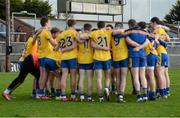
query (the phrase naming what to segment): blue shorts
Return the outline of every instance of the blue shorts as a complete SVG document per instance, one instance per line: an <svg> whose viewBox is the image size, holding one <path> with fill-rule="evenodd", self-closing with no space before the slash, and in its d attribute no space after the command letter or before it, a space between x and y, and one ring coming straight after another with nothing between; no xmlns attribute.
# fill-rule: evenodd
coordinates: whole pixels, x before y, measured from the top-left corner
<svg viewBox="0 0 180 118"><path fill-rule="evenodd" d="M45 68L45 59L47 58L40 58L38 59L39 65L40 67Z"/></svg>
<svg viewBox="0 0 180 118"><path fill-rule="evenodd" d="M133 58L129 58L129 67L135 67L133 68L138 67L145 67L146 65L146 57L131 57Z"/></svg>
<svg viewBox="0 0 180 118"><path fill-rule="evenodd" d="M169 66L169 59L168 54L162 53L163 54L159 54L158 57L158 66L170 67Z"/></svg>
<svg viewBox="0 0 180 118"><path fill-rule="evenodd" d="M150 53L151 54L147 55L147 67L156 67L158 59L158 56Z"/></svg>
<svg viewBox="0 0 180 118"><path fill-rule="evenodd" d="M61 63L61 68L75 69L77 68L77 59L75 57L74 59L66 60L62 60Z"/></svg>
<svg viewBox="0 0 180 118"><path fill-rule="evenodd" d="M52 71L54 71L59 68L57 65L56 61L52 59L46 58L45 59L45 69Z"/></svg>
<svg viewBox="0 0 180 118"><path fill-rule="evenodd" d="M93 70L93 63L89 64L78 64L79 69L86 70Z"/></svg>
<svg viewBox="0 0 180 118"><path fill-rule="evenodd" d="M102 61L94 60L94 69L96 70L100 69L105 70L109 70L111 67L111 60L106 61Z"/></svg>
<svg viewBox="0 0 180 118"><path fill-rule="evenodd" d="M113 61L113 67L116 68L128 67L128 58L120 61Z"/></svg>

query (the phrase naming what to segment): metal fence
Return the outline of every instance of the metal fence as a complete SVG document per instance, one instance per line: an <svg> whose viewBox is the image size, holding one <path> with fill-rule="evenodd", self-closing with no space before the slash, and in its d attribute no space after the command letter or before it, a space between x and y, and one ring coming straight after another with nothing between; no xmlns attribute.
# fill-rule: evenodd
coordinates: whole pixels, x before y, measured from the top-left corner
<svg viewBox="0 0 180 118"><path fill-rule="evenodd" d="M12 49L12 53L10 54L11 66L11 71L14 72L18 71L18 64L17 64L20 57L21 57L22 53L23 49L24 51L25 43L23 42L13 42L11 43ZM5 57L6 47L5 42L0 42L0 72L4 72L5 70Z"/></svg>

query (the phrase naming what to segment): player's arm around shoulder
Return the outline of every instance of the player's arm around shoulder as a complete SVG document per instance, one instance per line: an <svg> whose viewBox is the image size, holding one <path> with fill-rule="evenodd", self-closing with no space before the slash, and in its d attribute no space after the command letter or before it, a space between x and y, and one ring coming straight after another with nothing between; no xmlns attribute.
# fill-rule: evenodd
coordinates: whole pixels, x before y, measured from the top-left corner
<svg viewBox="0 0 180 118"><path fill-rule="evenodd" d="M98 50L110 51L110 48L108 47L103 47L97 44L92 40L91 41L91 47Z"/></svg>
<svg viewBox="0 0 180 118"><path fill-rule="evenodd" d="M123 29L114 29L116 30L112 30L112 34L113 36L121 34L124 34L125 30Z"/></svg>
<svg viewBox="0 0 180 118"><path fill-rule="evenodd" d="M77 35L76 39L78 42L79 43L84 43L85 40L89 40L90 38L90 33L84 32L78 32Z"/></svg>
<svg viewBox="0 0 180 118"><path fill-rule="evenodd" d="M56 47L57 43L56 42L54 38L53 40L53 38L50 31L47 31L46 34L46 39L49 40L50 44L54 47Z"/></svg>
<svg viewBox="0 0 180 118"><path fill-rule="evenodd" d="M77 48L78 44L77 46L77 42L72 42L74 43L70 46L69 47L61 48L61 52L63 53L64 52L70 51L76 48Z"/></svg>
<svg viewBox="0 0 180 118"><path fill-rule="evenodd" d="M141 49L145 49L143 48L147 47L150 42L148 38L146 38L146 40L143 44L139 46L134 48L133 50L135 51L139 51Z"/></svg>
<svg viewBox="0 0 180 118"><path fill-rule="evenodd" d="M54 49L56 50L60 50L58 49L62 50L60 49L61 47L61 40L63 37L63 33L62 33L56 38L56 42L57 44Z"/></svg>
<svg viewBox="0 0 180 118"><path fill-rule="evenodd" d="M136 47L140 46L141 45L131 39L128 35L126 38L126 43L131 46Z"/></svg>
<svg viewBox="0 0 180 118"><path fill-rule="evenodd" d="M38 36L43 30L43 28L39 28L41 29L38 29L36 33L33 35L33 39L32 44L35 44L36 41Z"/></svg>

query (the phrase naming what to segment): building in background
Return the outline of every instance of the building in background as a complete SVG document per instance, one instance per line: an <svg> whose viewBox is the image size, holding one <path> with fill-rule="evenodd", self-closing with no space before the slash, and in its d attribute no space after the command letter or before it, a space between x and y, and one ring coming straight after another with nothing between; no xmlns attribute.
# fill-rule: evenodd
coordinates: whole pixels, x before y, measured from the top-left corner
<svg viewBox="0 0 180 118"><path fill-rule="evenodd" d="M177 0L126 0L126 4L124 7L124 16L123 21L126 22L131 18L135 19L138 21L144 21L148 22L152 16L157 16L161 19L163 19L166 14L170 12L169 11L172 7L172 5L176 3ZM74 19L81 20L98 20L98 17L100 21L101 20L112 21L112 17L110 16L104 16L100 15L99 17L96 15L88 15L78 14L74 14L73 17ZM57 0L49 0L49 2L52 6L52 13L53 15L57 15ZM102 2L105 0L74 0L77 1L81 1L98 2ZM115 16L115 21L119 21L121 18L121 16L117 16L116 18ZM108 0L111 1L113 0Z"/></svg>

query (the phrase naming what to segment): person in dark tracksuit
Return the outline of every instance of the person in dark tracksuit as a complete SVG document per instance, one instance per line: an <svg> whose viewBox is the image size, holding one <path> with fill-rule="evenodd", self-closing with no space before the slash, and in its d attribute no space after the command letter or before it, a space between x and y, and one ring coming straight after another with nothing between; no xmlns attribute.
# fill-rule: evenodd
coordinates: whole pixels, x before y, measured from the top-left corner
<svg viewBox="0 0 180 118"><path fill-rule="evenodd" d="M40 88L39 87L38 80L39 82L40 73L38 59L38 55L36 54L31 54L27 56L21 64L21 66L20 71L18 75L12 82L8 87L3 93L4 94L2 94L5 99L7 100L11 100L12 98L11 94L12 94L13 91L23 83L29 73L35 77L36 79L36 89Z"/></svg>

